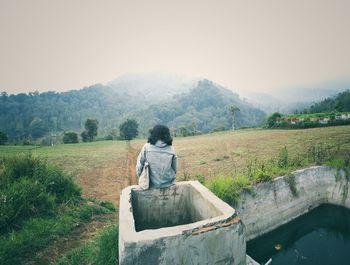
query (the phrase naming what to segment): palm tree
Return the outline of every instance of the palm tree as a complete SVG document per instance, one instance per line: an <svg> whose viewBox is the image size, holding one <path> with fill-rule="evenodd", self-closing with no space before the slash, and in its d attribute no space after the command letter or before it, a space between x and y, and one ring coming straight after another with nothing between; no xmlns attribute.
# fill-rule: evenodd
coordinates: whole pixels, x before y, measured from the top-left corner
<svg viewBox="0 0 350 265"><path fill-rule="evenodd" d="M241 110L237 107L233 105L229 107L229 109L232 115L232 130L235 130L235 115L237 111L239 111Z"/></svg>

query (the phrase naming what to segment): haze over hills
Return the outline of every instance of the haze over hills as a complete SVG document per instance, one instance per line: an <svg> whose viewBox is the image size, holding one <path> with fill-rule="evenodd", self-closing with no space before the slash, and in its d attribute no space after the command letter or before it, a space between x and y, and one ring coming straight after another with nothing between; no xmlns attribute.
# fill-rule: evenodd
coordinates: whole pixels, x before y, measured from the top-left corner
<svg viewBox="0 0 350 265"><path fill-rule="evenodd" d="M58 93L54 92L34 93L11 95L3 93L0 99L0 130L6 133L13 142L19 142L26 138L39 139L51 133L67 131L83 132L86 119L95 117L99 122L99 137L106 136L114 129L118 128L121 123L128 118L133 118L137 120L140 126L140 133L145 135L150 128L157 123L167 124L174 130L185 129L193 133L227 129L232 127L232 117L228 109L232 105L239 107L240 111L236 113L236 128L244 127L259 126L263 124L267 114L277 111L284 113L290 113L297 109L300 111L308 108L315 102L344 90L349 87L350 81L345 79L307 88L298 87L288 90L284 89L271 95L267 93L253 93L237 90L237 93L210 80L163 73L154 73L128 74L120 76L106 85L98 84L81 89Z"/></svg>
<svg viewBox="0 0 350 265"><path fill-rule="evenodd" d="M141 134L145 134L156 123L168 124L173 130L177 130L181 127L190 132L207 132L218 129L229 129L232 125L232 118L228 107L232 105L238 106L240 110L237 114L236 127L257 126L263 124L265 113L240 100L238 95L223 87L208 80L197 80L189 78L157 78L153 75L127 75L114 80L108 85L98 84L78 90L74 90L60 93L52 92L9 95L3 93L0 99L0 130L6 133L12 142L19 142L28 138L35 140L43 137L48 134L66 131L74 131L79 133L84 130L84 123L89 117L99 120L99 136L107 136L113 129L117 128L126 118L134 118L139 122Z"/></svg>
<svg viewBox="0 0 350 265"><path fill-rule="evenodd" d="M314 103L329 97L334 96L338 93L350 88L350 78L340 78L333 80L326 81L310 85L301 85L281 88L270 91L263 91L259 92L249 91L238 88L233 88L227 87L227 89L239 95L242 100L248 102L253 106L262 110L269 114L277 111L286 114L294 112L296 110L300 111L308 108ZM159 102L164 99L168 98L180 93L187 92L196 85L198 81L206 78L194 77L190 77L178 74L174 74L163 72L150 72L146 73L133 73L122 75L106 85L121 92L122 91L133 97L138 97L142 105L146 99L155 102Z"/></svg>
<svg viewBox="0 0 350 265"><path fill-rule="evenodd" d="M350 89L350 78L338 78L340 79L326 81L312 85L302 85L277 89L271 92L257 92L238 90L238 93L250 103L255 106L263 110L267 113L277 112L276 111L287 114L294 112L296 110L308 109L311 105L317 102L336 95L341 92Z"/></svg>
<svg viewBox="0 0 350 265"><path fill-rule="evenodd" d="M167 73L163 72L151 72L147 73L131 73L120 76L108 83L107 85L113 89L131 96L135 99L137 98L141 101L145 101L158 102L162 100L167 99L175 95L187 92L191 89L194 88L200 79L201 78L186 77L188 76Z"/></svg>

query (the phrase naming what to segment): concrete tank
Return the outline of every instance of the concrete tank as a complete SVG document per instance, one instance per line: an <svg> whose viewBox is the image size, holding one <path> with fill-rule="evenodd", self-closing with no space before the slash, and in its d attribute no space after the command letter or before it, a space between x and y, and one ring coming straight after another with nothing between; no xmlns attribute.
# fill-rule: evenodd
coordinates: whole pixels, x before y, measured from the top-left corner
<svg viewBox="0 0 350 265"><path fill-rule="evenodd" d="M140 190L138 186L129 186L122 191L120 202L119 225L119 265L155 265L159 264L170 265L202 264L215 265L246 265L246 252L245 227L233 208L218 198L206 188L197 181L188 181L186 182L179 182L170 187L161 189Z"/></svg>

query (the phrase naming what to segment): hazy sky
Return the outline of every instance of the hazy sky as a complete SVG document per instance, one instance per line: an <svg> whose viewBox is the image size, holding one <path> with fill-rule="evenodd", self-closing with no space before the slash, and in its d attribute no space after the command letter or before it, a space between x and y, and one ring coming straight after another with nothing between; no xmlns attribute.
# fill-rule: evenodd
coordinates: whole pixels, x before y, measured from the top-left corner
<svg viewBox="0 0 350 265"><path fill-rule="evenodd" d="M105 83L124 73L132 72L165 71L208 78L231 88L261 91L302 84L310 84L350 76L350 1L320 0L263 1L203 0L127 0L123 1L111 0L0 0L0 90L13 93L21 91L40 91L55 90L60 91L79 88L96 83Z"/></svg>

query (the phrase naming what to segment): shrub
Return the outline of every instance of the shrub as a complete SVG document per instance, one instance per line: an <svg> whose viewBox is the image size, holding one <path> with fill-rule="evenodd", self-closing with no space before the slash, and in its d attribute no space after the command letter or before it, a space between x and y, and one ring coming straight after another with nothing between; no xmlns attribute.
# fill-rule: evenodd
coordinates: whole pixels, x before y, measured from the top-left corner
<svg viewBox="0 0 350 265"><path fill-rule="evenodd" d="M231 177L223 176L219 176L215 178L209 183L209 189L216 195L223 200L231 205L233 205L237 204L239 199L240 193L244 190L249 190L250 188L250 182L247 177L241 176Z"/></svg>
<svg viewBox="0 0 350 265"><path fill-rule="evenodd" d="M111 213L112 211L105 207L103 207L99 205L94 205L96 204L90 205L85 204L74 207L71 210L71 215L80 220L84 222L88 222L91 221L94 215L107 214Z"/></svg>
<svg viewBox="0 0 350 265"><path fill-rule="evenodd" d="M24 141L23 139L22 145L34 145L30 140L26 139Z"/></svg>
<svg viewBox="0 0 350 265"><path fill-rule="evenodd" d="M87 142L91 141L87 132L88 131L83 131L81 134L82 140L83 142Z"/></svg>
<svg viewBox="0 0 350 265"><path fill-rule="evenodd" d="M128 119L122 123L119 127L120 135L122 139L126 140L130 140L134 138L138 135L138 126L139 126L136 120L130 119Z"/></svg>
<svg viewBox="0 0 350 265"><path fill-rule="evenodd" d="M27 178L22 178L6 188L1 190L0 219L0 231L3 230L20 226L22 222L32 216L46 215L51 213L55 206L54 200L55 200L54 195L45 192L45 187L37 181L34 181Z"/></svg>
<svg viewBox="0 0 350 265"><path fill-rule="evenodd" d="M0 145L4 145L8 140L8 138L6 134L0 131Z"/></svg>
<svg viewBox="0 0 350 265"><path fill-rule="evenodd" d="M288 151L286 146L282 147L279 153L278 160L278 166L282 168L284 168L288 166Z"/></svg>
<svg viewBox="0 0 350 265"><path fill-rule="evenodd" d="M47 192L54 194L56 198L56 202L59 203L66 202L70 200L80 199L81 192L81 188L76 185L73 181L72 177L63 171L59 168L45 163L41 163L35 170L34 179L41 181L44 185Z"/></svg>
<svg viewBox="0 0 350 265"><path fill-rule="evenodd" d="M100 204L100 206L104 207L113 212L117 211L116 210L115 206L109 201L102 201L98 204Z"/></svg>
<svg viewBox="0 0 350 265"><path fill-rule="evenodd" d="M19 155L5 157L0 160L0 195L1 202L0 207L0 230L15 228L19 228L24 221L34 216L45 216L50 215L58 204L68 201L81 199L80 188L73 182L72 178L61 170L55 167L49 165L44 161L29 154L27 155L21 154Z"/></svg>
<svg viewBox="0 0 350 265"><path fill-rule="evenodd" d="M272 177L270 173L266 169L264 164L263 163L260 167L260 168L257 169L256 174L254 177L254 180L259 183L261 182L265 182L273 180L272 179Z"/></svg>
<svg viewBox="0 0 350 265"><path fill-rule="evenodd" d="M319 143L312 146L307 150L307 157L309 161L310 162L315 163L318 165L322 164L323 162L327 161L332 157L331 148L329 145L323 143Z"/></svg>
<svg viewBox="0 0 350 265"><path fill-rule="evenodd" d="M206 183L205 182L205 176L201 174L197 174L195 177L196 181L197 180L202 184Z"/></svg>
<svg viewBox="0 0 350 265"><path fill-rule="evenodd" d="M74 143L78 143L78 137L77 133L73 132L66 132L68 133L64 133L63 139L63 143L66 144Z"/></svg>

